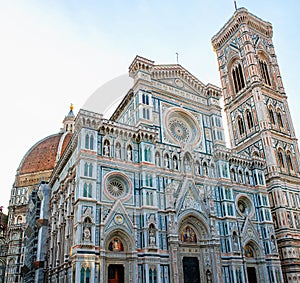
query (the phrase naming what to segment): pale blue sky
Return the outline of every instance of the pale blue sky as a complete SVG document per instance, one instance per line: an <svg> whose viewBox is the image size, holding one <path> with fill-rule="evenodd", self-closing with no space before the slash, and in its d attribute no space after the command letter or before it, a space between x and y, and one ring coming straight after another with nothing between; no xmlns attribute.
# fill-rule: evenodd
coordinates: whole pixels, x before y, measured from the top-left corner
<svg viewBox="0 0 300 283"><path fill-rule="evenodd" d="M212 83L220 85L216 58L210 43L211 38L221 28L234 12L234 5L232 0L217 0L213 1L195 0L186 1L172 0L160 1L156 0L66 1L8 1L0 0L0 89L2 110L0 114L2 129L2 135L0 148L3 159L0 172L1 205L8 207L8 201L16 170L23 156L33 144L46 136L58 132L62 121L68 111L69 103L74 103L76 113L94 90L110 79L127 72L129 65L137 54L152 60L159 64L176 62L175 52L179 52L179 63L204 83ZM293 0L282 1L260 0L239 0L237 4L246 8L252 13L273 24L275 47L298 138L300 134L300 117L297 109L300 101L298 90L298 68L300 61L297 53L299 45L300 9L299 1Z"/></svg>

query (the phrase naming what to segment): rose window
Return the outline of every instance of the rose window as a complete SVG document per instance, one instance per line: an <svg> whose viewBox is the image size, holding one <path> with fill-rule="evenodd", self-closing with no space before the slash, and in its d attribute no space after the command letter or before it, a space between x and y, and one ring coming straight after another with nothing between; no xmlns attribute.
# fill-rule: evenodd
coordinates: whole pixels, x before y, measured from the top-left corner
<svg viewBox="0 0 300 283"><path fill-rule="evenodd" d="M117 197L121 196L124 192L124 185L118 180L113 180L109 182L108 187L109 188L107 188L110 194L116 197Z"/></svg>
<svg viewBox="0 0 300 283"><path fill-rule="evenodd" d="M169 122L169 128L174 138L179 141L187 142L189 139L190 135L190 131L187 124L183 121L182 121L175 119Z"/></svg>
<svg viewBox="0 0 300 283"><path fill-rule="evenodd" d="M120 173L117 173L113 172L115 173L110 173L107 177L105 183L105 190L107 195L111 198L122 198L128 196L128 194L131 189L130 185L130 181L128 179L124 174Z"/></svg>
<svg viewBox="0 0 300 283"><path fill-rule="evenodd" d="M251 200L248 196L244 195L242 195L237 198L237 208L240 214L251 217L253 215L254 209L253 204Z"/></svg>
<svg viewBox="0 0 300 283"><path fill-rule="evenodd" d="M194 144L199 142L200 136L200 131L197 120L188 112L179 108L172 108L167 111L165 122L165 125L169 135L175 142L184 143L189 143Z"/></svg>

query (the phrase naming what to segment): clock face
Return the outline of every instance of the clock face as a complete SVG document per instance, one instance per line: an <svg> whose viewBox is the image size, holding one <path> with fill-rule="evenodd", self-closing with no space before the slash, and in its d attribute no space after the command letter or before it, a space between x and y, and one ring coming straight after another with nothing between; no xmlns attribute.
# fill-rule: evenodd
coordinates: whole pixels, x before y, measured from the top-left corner
<svg viewBox="0 0 300 283"><path fill-rule="evenodd" d="M200 129L196 120L190 113L180 108L172 108L167 111L165 122L165 125L169 135L176 143L187 144L187 143L192 144L199 142L200 138Z"/></svg>

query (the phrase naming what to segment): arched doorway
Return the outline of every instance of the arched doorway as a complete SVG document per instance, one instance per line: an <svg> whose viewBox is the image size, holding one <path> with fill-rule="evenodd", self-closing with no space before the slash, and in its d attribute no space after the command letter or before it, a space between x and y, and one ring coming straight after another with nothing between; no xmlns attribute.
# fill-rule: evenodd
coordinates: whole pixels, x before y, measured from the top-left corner
<svg viewBox="0 0 300 283"><path fill-rule="evenodd" d="M120 283L131 282L135 276L136 270L135 266L136 256L134 252L134 244L132 240L127 233L121 230L116 230L109 233L106 238L105 243L105 257L102 258L102 263L99 264L103 266L103 274L99 276L103 278L101 282L116 283ZM131 272L128 271L131 270Z"/></svg>
<svg viewBox="0 0 300 283"><path fill-rule="evenodd" d="M207 244L208 236L208 231L206 226L200 218L196 216L192 213L189 213L183 218L179 227L179 262L180 260L179 274L180 282L185 283L197 283L208 282L212 277L212 272L211 268L206 267L211 266L210 253L209 248ZM209 274L209 278L207 278L207 274Z"/></svg>
<svg viewBox="0 0 300 283"><path fill-rule="evenodd" d="M254 243L250 242L248 242L244 247L244 254L246 262L246 271L248 283L256 283L260 280L258 279L259 273L259 266L257 263L258 250L257 249Z"/></svg>

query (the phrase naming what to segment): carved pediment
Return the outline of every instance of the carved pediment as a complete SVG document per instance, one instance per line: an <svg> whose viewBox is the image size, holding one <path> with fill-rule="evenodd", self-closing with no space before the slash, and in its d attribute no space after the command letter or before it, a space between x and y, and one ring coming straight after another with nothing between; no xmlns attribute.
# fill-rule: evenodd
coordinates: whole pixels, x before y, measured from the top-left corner
<svg viewBox="0 0 300 283"><path fill-rule="evenodd" d="M193 181L189 180L190 181L186 180L183 185L180 194L179 194L177 203L176 208L175 208L178 212L188 210L186 209L191 209L196 210L203 213L204 214L206 214L206 208L201 198L200 193L196 187Z"/></svg>
<svg viewBox="0 0 300 283"><path fill-rule="evenodd" d="M132 232L133 230L133 224L125 208L120 200L117 200L110 211L104 223L105 225L105 232L107 232L111 230L119 228L125 230Z"/></svg>
<svg viewBox="0 0 300 283"><path fill-rule="evenodd" d="M189 72L179 64L172 65L157 65L153 67L152 74L154 80L155 80L177 88L177 89L190 92L196 94L205 95L206 91L205 90L205 85Z"/></svg>

